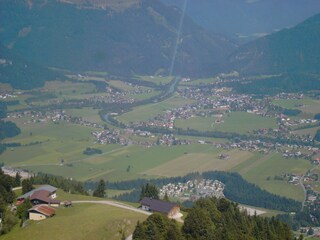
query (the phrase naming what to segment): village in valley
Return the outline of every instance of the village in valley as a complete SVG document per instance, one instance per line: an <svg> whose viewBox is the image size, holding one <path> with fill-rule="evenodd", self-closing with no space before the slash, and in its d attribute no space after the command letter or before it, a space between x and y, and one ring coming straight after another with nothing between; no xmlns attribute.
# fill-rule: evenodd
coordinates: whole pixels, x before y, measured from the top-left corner
<svg viewBox="0 0 320 240"><path fill-rule="evenodd" d="M180 183L176 184L170 183L161 187L159 193L160 198L168 197L173 199L177 199L180 201L195 201L201 198L209 198L211 197L220 198L224 197L224 193L223 193L225 186L223 183L217 180L212 180L204 179L200 180L194 179L196 180L190 180L185 183Z"/></svg>
<svg viewBox="0 0 320 240"><path fill-rule="evenodd" d="M190 148L195 147L217 149L211 156L219 164L227 165L238 160L235 153L255 155L260 157L276 155L283 159L304 162L310 166L303 171L287 170L266 176L264 181L302 189L304 194L302 208L311 210L320 208L320 173L318 167L320 163L320 149L311 130L320 127L319 119L304 110L308 107L306 99L315 99L311 96L298 93L281 93L271 96L257 97L253 95L236 93L229 87L223 85L229 82L239 81L234 77L228 78L220 77L208 85L194 84L190 78L183 78L173 84L178 84L174 97L180 100L179 104L166 103L168 106L155 110L151 107L158 104L158 96L153 98L151 102L146 100L139 100L140 96L151 96L160 90L138 85L139 82L124 84L131 90L120 90L108 85L98 89L98 93L85 93L86 98L74 99L49 98L41 102L41 106L35 107L39 102L31 100L26 101L28 108L17 109L8 113L6 120L16 122L25 129L25 135L33 137L33 129L54 128L73 126L79 129L87 129L81 140L81 154L88 155L86 159L100 158L106 153L100 149L111 148L110 153L114 152L113 148L140 147L144 152L159 148L171 149L179 147ZM223 198L228 185L215 179L195 179L184 182L166 184L159 187L160 197L176 202L193 201L208 197ZM162 211L169 216L180 219L180 206L176 204L167 205L152 199L145 199L140 203L142 210L153 211ZM40 220L54 216L56 209L51 207L57 202L52 201L47 207L34 205L29 211L30 219ZM13 154L20 149L31 147L40 147L49 143L53 138L41 137L31 141L8 145L9 151ZM35 174L22 164L10 167L6 161L2 171L14 177L18 173L24 179ZM82 161L74 158L71 162L61 157L54 160L50 165L74 169L77 162ZM0 94L9 102L25 96L23 92L18 93L8 91ZM125 167L127 175L137 170L135 164L130 162L131 153L127 152L124 157L128 162ZM42 190L41 194L30 194L32 202L37 196L41 201L49 198ZM109 112L99 111L95 108L105 104L112 106ZM139 109L147 106L152 114L145 116ZM241 206L249 212L263 214L265 210L254 210ZM181 155L186 158L193 153L186 150ZM245 122L243 128L237 128L237 121ZM89 114L76 114L84 107ZM283 102L296 103L288 108ZM120 111L116 111L117 106L125 106ZM90 176L94 168L90 166L89 170ZM71 202L66 201L67 206L71 206ZM131 115L135 110L140 113ZM146 176L147 169L141 176ZM49 94L46 89L43 94ZM85 142L91 142L86 147ZM15 108L15 101L11 108Z"/></svg>

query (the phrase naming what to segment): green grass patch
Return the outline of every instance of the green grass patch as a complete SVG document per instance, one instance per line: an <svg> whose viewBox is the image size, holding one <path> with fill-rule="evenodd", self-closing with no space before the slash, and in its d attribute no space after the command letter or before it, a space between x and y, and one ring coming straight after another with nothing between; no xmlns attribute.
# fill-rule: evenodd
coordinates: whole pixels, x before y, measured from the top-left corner
<svg viewBox="0 0 320 240"><path fill-rule="evenodd" d="M192 80L187 82L183 82L179 83L182 85L193 86L197 86L212 84L219 80L216 78L206 78L204 79L200 79Z"/></svg>
<svg viewBox="0 0 320 240"><path fill-rule="evenodd" d="M320 101L308 98L305 98L301 99L287 99L289 100L284 99L278 100L274 100L273 103L274 104L284 108L291 109L298 109L302 111L303 112L310 114L316 114L320 112Z"/></svg>
<svg viewBox="0 0 320 240"><path fill-rule="evenodd" d="M198 172L213 171L217 170L222 171L227 171L240 164L245 161L252 156L252 153L246 151L234 150L226 152L221 149L215 148L209 145L200 145L204 148L202 151L194 152L187 152L179 157L169 162L163 164L159 166L146 171L146 174L153 175L172 177L173 176L182 176L187 174L191 172ZM230 158L226 159L219 159L219 156L221 153L228 154Z"/></svg>
<svg viewBox="0 0 320 240"><path fill-rule="evenodd" d="M151 98L160 94L160 91L151 91L153 92L146 93L136 94L132 94L128 95L129 97L134 99L138 101L139 101Z"/></svg>
<svg viewBox="0 0 320 240"><path fill-rule="evenodd" d="M309 135L313 137L314 137L318 129L320 129L320 127L314 127L312 128L301 129L299 130L293 131L294 134L302 136L305 135Z"/></svg>
<svg viewBox="0 0 320 240"><path fill-rule="evenodd" d="M53 240L91 239L97 239L116 240L121 239L121 234L119 233L122 228L125 232L126 236L130 235L133 231L137 222L145 220L148 216L138 213L111 206L99 204L73 204L72 208L65 208L61 207L57 209L55 217L38 222L32 221L28 221L27 227L23 228L16 228L8 234L0 237L5 240L18 239L29 239L38 240L43 239L45 234L46 238Z"/></svg>
<svg viewBox="0 0 320 240"><path fill-rule="evenodd" d="M301 187L296 185L291 185L284 181L274 180L274 176L286 173L304 174L307 170L311 168L311 164L307 160L301 159L286 159L281 156L281 154L275 153L264 155L256 153L255 155L232 169L231 170L239 173L247 180L272 193L291 198L299 201L303 201L304 196L303 191Z"/></svg>
<svg viewBox="0 0 320 240"><path fill-rule="evenodd" d="M74 117L81 117L86 121L98 123L101 123L102 121L99 114L99 109L87 108L84 108L80 109L66 109L66 113Z"/></svg>
<svg viewBox="0 0 320 240"><path fill-rule="evenodd" d="M214 131L229 132L246 133L253 130L257 129L266 128L276 128L276 120L272 118L264 117L257 115L249 113L243 112L232 112L227 114L223 117L224 123L215 123L215 117L195 117L185 120L178 119L176 122L176 127L186 129L188 128L193 129L200 131Z"/></svg>
<svg viewBox="0 0 320 240"><path fill-rule="evenodd" d="M169 83L173 80L173 77L169 77L153 76L139 76L136 78L144 81L145 81L154 83L158 85L165 85Z"/></svg>
<svg viewBox="0 0 320 240"><path fill-rule="evenodd" d="M156 115L161 114L165 111L174 108L182 106L192 102L183 98L176 96L174 96L162 102L155 103L141 106L135 108L131 111L122 115L117 118L120 122L127 123L141 121L147 121L151 118L155 117Z"/></svg>

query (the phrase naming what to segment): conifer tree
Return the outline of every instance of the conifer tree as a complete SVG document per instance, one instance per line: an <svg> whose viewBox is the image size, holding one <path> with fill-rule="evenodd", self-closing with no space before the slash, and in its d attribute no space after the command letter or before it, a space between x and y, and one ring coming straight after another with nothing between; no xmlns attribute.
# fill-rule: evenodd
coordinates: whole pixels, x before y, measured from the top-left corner
<svg viewBox="0 0 320 240"><path fill-rule="evenodd" d="M31 180L28 179L24 179L22 182L22 193L24 194L32 190L33 190L33 188Z"/></svg>
<svg viewBox="0 0 320 240"><path fill-rule="evenodd" d="M159 199L159 191L157 187L154 184L148 183L147 184L142 186L141 189L140 200L144 198L145 197L153 198L155 199Z"/></svg>
<svg viewBox="0 0 320 240"><path fill-rule="evenodd" d="M93 192L93 196L102 198L105 197L105 190L106 186L105 181L101 179L98 184L97 189Z"/></svg>

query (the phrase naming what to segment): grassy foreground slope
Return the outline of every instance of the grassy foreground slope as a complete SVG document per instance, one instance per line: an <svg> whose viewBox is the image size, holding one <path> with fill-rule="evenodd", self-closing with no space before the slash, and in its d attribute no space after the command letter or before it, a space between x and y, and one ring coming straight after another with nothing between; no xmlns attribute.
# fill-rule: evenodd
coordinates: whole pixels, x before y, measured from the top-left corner
<svg viewBox="0 0 320 240"><path fill-rule="evenodd" d="M70 208L59 208L56 212L56 216L40 222L28 222L28 226L22 229L17 228L8 234L2 237L3 240L24 239L29 239L38 240L43 239L45 233L46 238L53 240L57 239L58 240L62 239L66 240L77 239L104 239L109 240L122 238L120 232L123 228L127 235L132 232L138 220L143 221L147 216L145 215L118 208L112 206L97 204L74 204L74 206Z"/></svg>

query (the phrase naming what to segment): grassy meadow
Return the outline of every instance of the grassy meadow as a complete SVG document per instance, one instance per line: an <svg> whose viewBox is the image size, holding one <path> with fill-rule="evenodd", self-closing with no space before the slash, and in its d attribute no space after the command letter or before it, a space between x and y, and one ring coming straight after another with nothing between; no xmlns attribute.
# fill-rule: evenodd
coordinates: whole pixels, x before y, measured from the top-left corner
<svg viewBox="0 0 320 240"><path fill-rule="evenodd" d="M192 102L178 96L174 96L162 102L159 102L145 105L136 107L131 111L122 115L117 118L120 122L127 123L141 121L147 121L151 118L163 113L165 111L169 109L170 109L179 107Z"/></svg>
<svg viewBox="0 0 320 240"><path fill-rule="evenodd" d="M217 142L227 141L223 139L200 138L183 136L182 139L190 139L195 143L190 145L174 146L161 146L147 147L134 145L124 146L111 144L107 145L97 144L91 132L99 129L63 122L56 124L51 122L43 123L27 123L30 119L26 118L13 119L23 132L18 136L5 140L6 143L20 143L24 146L11 148L0 155L0 163L10 166L23 168L35 172L41 172L73 178L82 181L104 179L110 181L117 181L144 178L148 179L169 176L180 176L197 171L201 172L218 170L238 172L247 180L271 192L298 200L303 200L303 190L298 186L290 185L283 181L274 180L275 176L284 173L293 173L302 174L312 167L307 160L297 159L285 159L278 153L264 155L259 153L239 150L227 150L218 149L209 144L197 144L198 139ZM201 131L213 131L245 133L256 129L277 127L275 119L244 112L231 112L223 116L223 123L215 123L216 117L195 117L185 120L178 119L175 121L176 127L185 129L189 128ZM94 96L104 96L109 93L96 93L94 84L88 80L80 82L60 81L49 82L42 88L38 97L34 98L32 103L39 106L46 104L46 100L41 100L41 97L52 94L56 99L82 99ZM167 110L183 106L194 101L174 95L163 101L135 107L131 111L117 117L117 120L127 124L131 122L146 121ZM320 112L320 100L304 99L300 100L278 100L273 103L286 108L298 108L310 115ZM65 109L67 114L76 117L82 117L84 120L104 124L98 115L99 109L88 108L78 109ZM133 91L136 87L123 81L113 80L107 80L97 77L114 87L126 91ZM160 84L168 84L173 78L140 76L139 79ZM26 107L26 99L33 97L24 93L18 96L19 105L9 107L9 111ZM135 94L128 94L127 97L139 100L149 98L159 93L155 90L149 93ZM82 153L88 147L94 147L102 150L102 154L87 156ZM211 83L216 79L200 79L182 83L184 84L198 85ZM316 128L295 131L299 134L315 134ZM156 138L147 139L134 135L133 140L147 141L154 142ZM111 197L124 192L110 191L107 196ZM221 153L229 155L228 159L219 159ZM144 90L148 90L148 87L139 87Z"/></svg>
<svg viewBox="0 0 320 240"><path fill-rule="evenodd" d="M121 239L120 231L124 231L126 236L130 235L133 231L137 222L145 220L147 217L146 215L111 206L99 204L87 204L75 204L70 208L65 208L61 207L57 209L55 216L40 222L28 221L27 227L21 229L17 227L7 235L1 236L1 239L5 240L24 239L28 239L39 240L44 238L44 232L47 239L56 240L91 239L95 239L116 240Z"/></svg>
<svg viewBox="0 0 320 240"><path fill-rule="evenodd" d="M181 85L190 86L197 86L206 85L214 83L219 79L216 78L206 78L202 79L199 79L193 80L186 82L182 82Z"/></svg>
<svg viewBox="0 0 320 240"><path fill-rule="evenodd" d="M0 155L0 161L9 166L20 167L35 172L42 172L69 177L82 181L103 179L111 181L117 181L141 178L151 178L169 176L178 176L197 171L201 172L213 170L230 171L238 172L249 181L271 192L300 200L303 196L302 189L298 186L290 185L285 182L274 180L274 176L284 173L294 173L301 174L306 172L310 167L309 161L300 159L285 159L279 154L264 155L248 151L234 150L227 151L215 148L210 144L195 144L169 147L163 146L146 147L133 145L128 146L114 145L103 145L95 144L90 132L97 129L66 123L52 123L24 124L25 119L16 120L23 132L15 138L5 140L8 142L19 142L26 146L11 148ZM83 150L87 147L94 147L102 150L102 154L88 156L83 154ZM221 153L230 155L228 159L218 159ZM252 114L245 114L247 117L258 117ZM78 110L70 110L76 116ZM234 114L233 117L239 116L239 112ZM90 116L92 110L87 110ZM110 196L118 193L110 193ZM215 141L221 142L220 138Z"/></svg>
<svg viewBox="0 0 320 240"><path fill-rule="evenodd" d="M270 192L283 196L289 197L299 201L303 201L304 196L302 188L298 185L290 185L285 181L275 180L274 177L279 176L284 173L288 173L303 174L312 167L309 161L302 159L289 159L283 158L279 153L273 153L265 155L259 154L257 153L246 161L231 169L233 171L240 173L244 178L250 182L254 183L264 189Z"/></svg>
<svg viewBox="0 0 320 240"><path fill-rule="evenodd" d="M186 129L188 128L193 129L200 131L216 131L229 132L246 133L253 130L264 128L276 128L276 120L272 118L264 117L257 115L249 113L243 112L231 112L223 117L224 123L215 123L216 118L212 117L195 117L185 120L180 119L176 120L176 127Z"/></svg>
<svg viewBox="0 0 320 240"><path fill-rule="evenodd" d="M151 82L157 85L164 85L170 83L173 79L173 77L169 77L155 76L138 76L137 79L149 82Z"/></svg>
<svg viewBox="0 0 320 240"><path fill-rule="evenodd" d="M86 121L92 122L95 123L104 123L102 119L100 117L99 113L99 109L87 108L84 108L80 109L67 109L65 110L67 114L72 116L73 117L81 117Z"/></svg>
<svg viewBox="0 0 320 240"><path fill-rule="evenodd" d="M291 109L298 109L308 114L310 114L314 115L318 113L320 113L320 101L318 100L311 99L307 98L302 98L304 99L291 99L285 100L287 99L275 100L273 102L274 104L280 106L284 108Z"/></svg>

